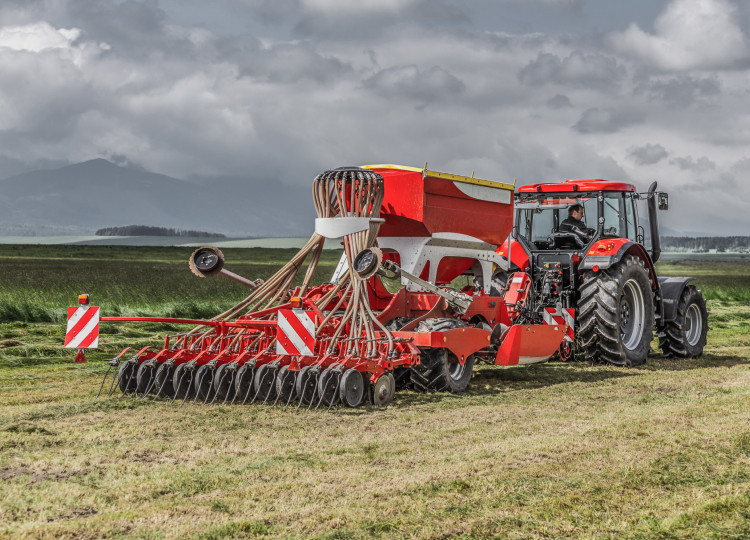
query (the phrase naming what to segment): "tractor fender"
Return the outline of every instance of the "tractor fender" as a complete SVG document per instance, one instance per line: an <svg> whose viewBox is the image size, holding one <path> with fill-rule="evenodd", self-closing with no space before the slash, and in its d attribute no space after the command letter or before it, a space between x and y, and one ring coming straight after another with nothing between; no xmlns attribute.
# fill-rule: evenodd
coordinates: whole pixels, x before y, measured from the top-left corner
<svg viewBox="0 0 750 540"><path fill-rule="evenodd" d="M517 240L513 240L510 246L511 250L511 258L509 267L514 266L523 271L529 268L530 263L528 255L521 245ZM509 241L507 238L504 243L496 249L496 253L507 260L508 256Z"/></svg>
<svg viewBox="0 0 750 540"><path fill-rule="evenodd" d="M579 267L579 271L591 270L596 266L603 271L619 263L625 255L632 255L643 261L644 266L648 272L650 282L654 291L658 290L658 282L653 264L649 256L643 246L633 241L627 239L619 238L612 239L608 238L604 238L595 242L590 246Z"/></svg>
<svg viewBox="0 0 750 540"><path fill-rule="evenodd" d="M663 311L663 316L662 323L669 322L675 320L677 313L677 306L680 298L687 284L695 280L695 278L689 277L659 277L658 280L660 287L660 294Z"/></svg>

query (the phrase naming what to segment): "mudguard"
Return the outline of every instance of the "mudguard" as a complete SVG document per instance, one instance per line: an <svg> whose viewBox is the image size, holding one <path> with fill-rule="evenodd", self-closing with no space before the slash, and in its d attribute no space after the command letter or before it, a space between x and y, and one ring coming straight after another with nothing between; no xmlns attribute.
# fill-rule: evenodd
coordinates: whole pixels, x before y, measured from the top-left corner
<svg viewBox="0 0 750 540"><path fill-rule="evenodd" d="M608 269L621 261L626 254L629 254L637 257L644 261L644 264L649 274L649 278L654 292L657 288L658 284L654 267L650 257L642 245L627 239L616 238L618 239L604 238L593 243L590 247L579 266L579 271L590 270L595 266L602 270Z"/></svg>
<svg viewBox="0 0 750 540"><path fill-rule="evenodd" d="M659 277L658 280L661 291L661 300L663 311L663 318L662 323L669 322L675 320L677 313L677 307L680 298L687 284L696 279L689 277Z"/></svg>

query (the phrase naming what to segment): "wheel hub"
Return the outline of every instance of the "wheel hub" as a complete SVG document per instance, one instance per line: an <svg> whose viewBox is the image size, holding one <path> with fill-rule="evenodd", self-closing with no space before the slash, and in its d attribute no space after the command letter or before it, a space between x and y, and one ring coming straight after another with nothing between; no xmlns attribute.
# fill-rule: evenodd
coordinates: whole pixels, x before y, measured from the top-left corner
<svg viewBox="0 0 750 540"><path fill-rule="evenodd" d="M624 347L630 350L636 348L640 341L645 327L645 304L642 290L635 280L631 279L624 284L619 308L621 339Z"/></svg>

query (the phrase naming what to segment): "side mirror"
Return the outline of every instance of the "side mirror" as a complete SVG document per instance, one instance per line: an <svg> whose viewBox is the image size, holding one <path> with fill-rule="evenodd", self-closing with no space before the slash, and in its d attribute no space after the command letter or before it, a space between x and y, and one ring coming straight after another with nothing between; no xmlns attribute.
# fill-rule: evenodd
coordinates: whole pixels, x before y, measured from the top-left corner
<svg viewBox="0 0 750 540"><path fill-rule="evenodd" d="M661 192L657 194L658 209L661 210L668 210L669 206L668 194L666 193Z"/></svg>

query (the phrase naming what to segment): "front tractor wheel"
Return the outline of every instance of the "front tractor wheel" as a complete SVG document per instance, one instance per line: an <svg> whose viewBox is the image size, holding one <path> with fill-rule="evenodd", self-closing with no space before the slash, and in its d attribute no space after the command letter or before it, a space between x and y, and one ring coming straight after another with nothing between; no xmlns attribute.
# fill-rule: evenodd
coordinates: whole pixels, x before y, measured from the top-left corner
<svg viewBox="0 0 750 540"><path fill-rule="evenodd" d="M632 367L640 365L645 362L653 335L654 307L649 277L642 260L632 256L626 256L616 265L607 270L585 273L579 303L578 330L582 351L585 357L591 360Z"/></svg>
<svg viewBox="0 0 750 540"><path fill-rule="evenodd" d="M662 334L659 345L665 355L680 358L692 358L701 356L707 340L708 322L708 315L705 301L700 291L691 285L686 287L679 298L677 306L677 312L675 320L668 323L662 329Z"/></svg>

